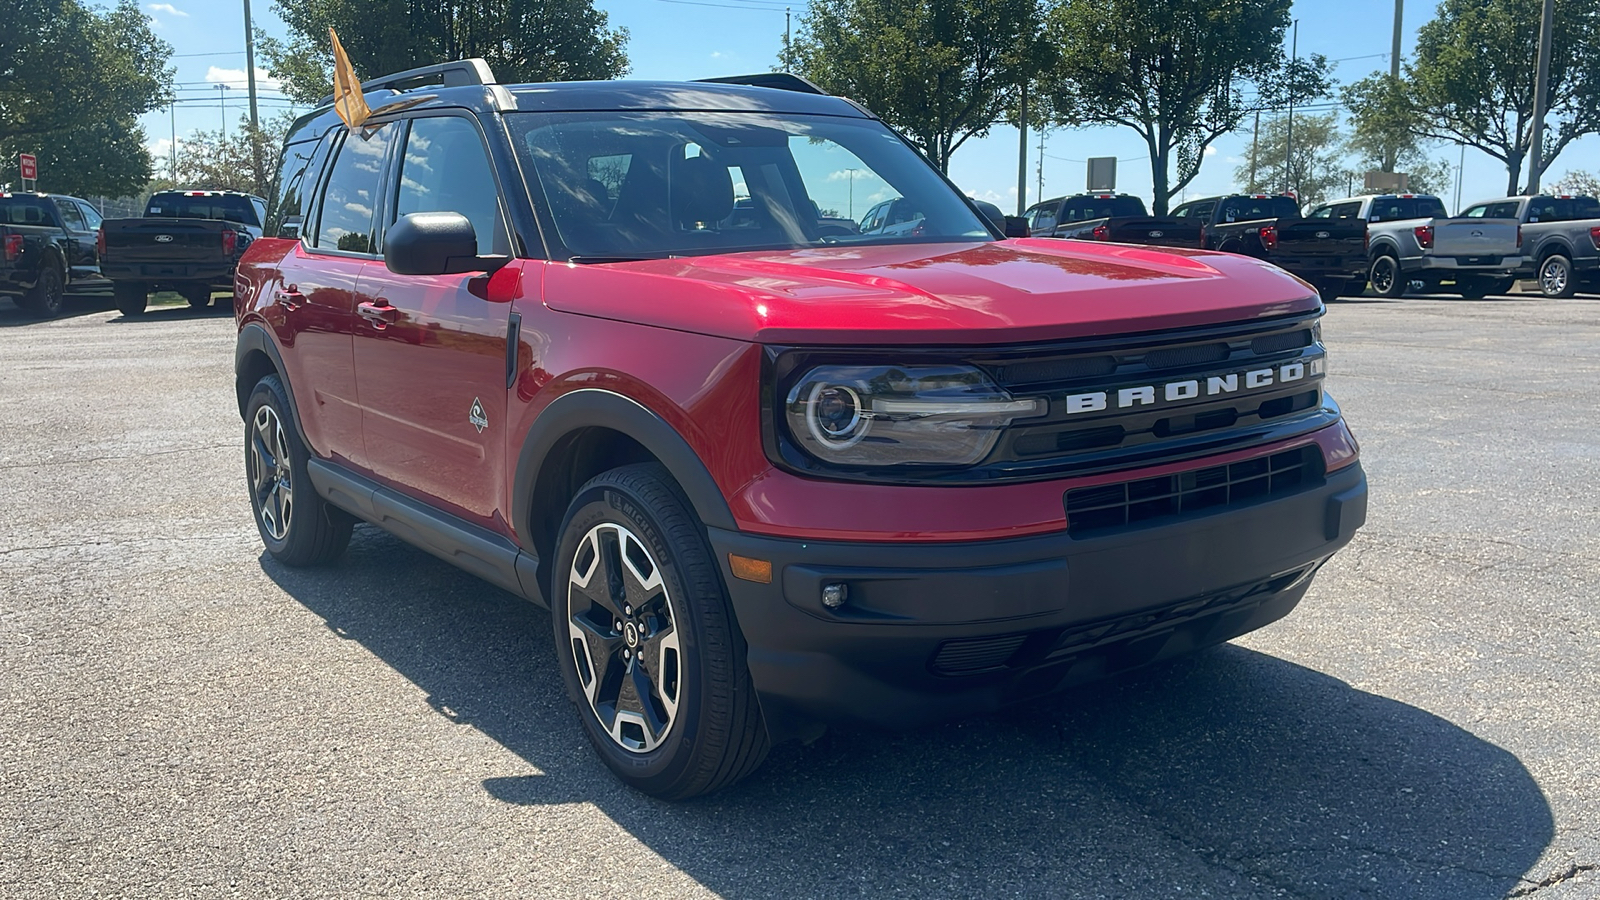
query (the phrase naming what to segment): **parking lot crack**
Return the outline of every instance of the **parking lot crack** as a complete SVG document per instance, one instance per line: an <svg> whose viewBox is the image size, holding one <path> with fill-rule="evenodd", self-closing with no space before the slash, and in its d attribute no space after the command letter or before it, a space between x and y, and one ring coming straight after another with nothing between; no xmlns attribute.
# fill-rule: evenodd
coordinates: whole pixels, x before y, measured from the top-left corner
<svg viewBox="0 0 1600 900"><path fill-rule="evenodd" d="M1528 896L1546 887L1551 887L1576 878L1586 872L1600 870L1600 865L1592 864L1572 864L1565 869L1555 873L1538 882L1534 882L1526 878L1520 879L1528 885L1506 894L1507 898L1516 898Z"/></svg>
<svg viewBox="0 0 1600 900"><path fill-rule="evenodd" d="M227 444L177 448L152 452L104 456L85 459L46 460L37 462L0 465L0 470L33 469L54 465L79 465L149 458L177 454L191 453L234 448L237 444L229 443Z"/></svg>

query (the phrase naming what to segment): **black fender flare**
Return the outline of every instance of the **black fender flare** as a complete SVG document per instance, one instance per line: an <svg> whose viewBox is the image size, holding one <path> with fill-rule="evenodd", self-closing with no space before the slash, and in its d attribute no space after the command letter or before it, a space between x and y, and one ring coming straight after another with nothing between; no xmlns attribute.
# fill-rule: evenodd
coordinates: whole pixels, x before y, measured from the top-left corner
<svg viewBox="0 0 1600 900"><path fill-rule="evenodd" d="M1570 261L1574 258L1574 251L1567 245L1565 240L1561 238L1550 238L1536 248L1536 252L1533 254L1537 266L1541 266L1551 256L1560 254Z"/></svg>
<svg viewBox="0 0 1600 900"><path fill-rule="evenodd" d="M1387 255L1395 257L1397 261L1401 259L1401 253L1397 243L1391 238L1385 237L1371 241L1368 249L1369 269L1371 262L1376 260L1380 256Z"/></svg>
<svg viewBox="0 0 1600 900"><path fill-rule="evenodd" d="M243 374L246 359L254 352L264 353L270 360L283 382L297 434L305 434L299 414L294 391L287 378L287 370L278 347L265 326L259 322L248 322L241 328L236 344L235 362L236 392L241 419L246 415L245 407L254 384L245 385L238 380Z"/></svg>
<svg viewBox="0 0 1600 900"><path fill-rule="evenodd" d="M585 388L562 394L537 416L523 439L513 479L512 526L525 549L535 547L532 531L534 490L547 457L562 439L583 428L600 427L624 434L651 452L667 469L685 493L703 525L728 530L738 530L726 500L703 462L685 439L659 415L629 397L603 389Z"/></svg>

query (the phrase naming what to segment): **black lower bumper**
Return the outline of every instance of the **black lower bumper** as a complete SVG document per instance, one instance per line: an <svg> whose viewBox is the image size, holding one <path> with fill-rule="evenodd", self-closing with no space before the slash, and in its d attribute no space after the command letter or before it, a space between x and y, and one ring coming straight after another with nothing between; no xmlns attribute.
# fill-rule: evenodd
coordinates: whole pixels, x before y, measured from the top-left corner
<svg viewBox="0 0 1600 900"><path fill-rule="evenodd" d="M1268 261L1313 284L1332 282L1344 282L1366 279L1368 272L1368 261L1363 257L1300 258L1275 258Z"/></svg>
<svg viewBox="0 0 1600 900"><path fill-rule="evenodd" d="M709 532L747 644L750 671L774 740L803 735L817 723L854 722L900 727L985 711L1234 638L1283 617L1300 601L1318 567L1365 522L1367 487L1360 465L1351 465L1293 494L1275 496L1250 505L1146 523L1078 539L1063 533L1017 539L949 544L884 544L808 542L713 529ZM772 584L735 579L729 569L729 553L773 561ZM836 610L823 605L822 588L844 584L848 600Z"/></svg>
<svg viewBox="0 0 1600 900"><path fill-rule="evenodd" d="M204 284L222 289L232 289L235 266L231 264L205 263L201 264L183 263L113 263L108 265L102 262L102 273L107 279L115 281L143 282L157 285Z"/></svg>

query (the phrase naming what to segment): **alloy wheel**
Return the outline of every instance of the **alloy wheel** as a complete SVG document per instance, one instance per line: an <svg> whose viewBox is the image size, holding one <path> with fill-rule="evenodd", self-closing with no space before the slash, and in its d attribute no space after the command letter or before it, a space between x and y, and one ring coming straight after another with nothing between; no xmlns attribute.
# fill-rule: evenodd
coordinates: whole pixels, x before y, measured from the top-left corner
<svg viewBox="0 0 1600 900"><path fill-rule="evenodd" d="M251 436L250 475L253 497L266 531L274 541L283 541L288 533L293 509L293 489L287 433L279 416L270 406L262 405L253 419L253 430Z"/></svg>
<svg viewBox="0 0 1600 900"><path fill-rule="evenodd" d="M1373 289L1380 294L1385 294L1392 289L1397 276L1393 265L1386 262L1387 257L1381 257L1378 263L1373 266L1370 273L1370 279Z"/></svg>
<svg viewBox="0 0 1600 900"><path fill-rule="evenodd" d="M640 755L654 750L665 740L676 720L683 689L683 669L676 614L658 562L644 543L625 526L604 522L590 529L580 542L569 575L568 606L569 647L586 701L603 728L620 748Z"/></svg>
<svg viewBox="0 0 1600 900"><path fill-rule="evenodd" d="M1568 274L1565 266L1552 259L1546 262L1540 271L1540 283L1542 291L1548 296L1557 296L1562 294L1566 289Z"/></svg>

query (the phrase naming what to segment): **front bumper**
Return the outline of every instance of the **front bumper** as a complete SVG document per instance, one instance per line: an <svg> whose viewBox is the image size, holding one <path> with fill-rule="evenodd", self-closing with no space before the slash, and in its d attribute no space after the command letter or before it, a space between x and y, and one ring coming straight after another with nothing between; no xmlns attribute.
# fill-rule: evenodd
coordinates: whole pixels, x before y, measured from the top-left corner
<svg viewBox="0 0 1600 900"><path fill-rule="evenodd" d="M833 543L777 538L710 528L710 536L746 642L749 668L774 741L804 735L818 723L851 722L901 727L982 712L1230 639L1283 617L1301 600L1318 566L1350 540L1366 518L1367 483L1359 462L1321 477L1304 489L1217 512L1205 511L1078 538L1059 533L1015 539L943 544ZM732 577L728 554L772 561L773 582L765 585ZM823 584L846 584L849 600L836 611L820 602Z"/></svg>

